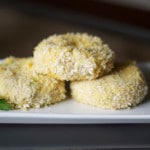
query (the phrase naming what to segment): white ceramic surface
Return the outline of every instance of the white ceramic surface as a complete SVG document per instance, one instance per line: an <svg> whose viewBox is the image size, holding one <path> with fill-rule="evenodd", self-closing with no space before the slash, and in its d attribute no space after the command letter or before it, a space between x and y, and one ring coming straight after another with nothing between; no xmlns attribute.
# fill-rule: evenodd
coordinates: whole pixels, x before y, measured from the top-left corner
<svg viewBox="0 0 150 150"><path fill-rule="evenodd" d="M150 94L149 94L143 103L131 109L117 110L106 110L78 103L72 99L69 99L58 104L53 105L47 108L35 109L30 109L29 111L25 112L18 110L4 111L0 111L0 123L19 123L30 124L34 123L39 124L90 124L114 123L150 123ZM146 78L148 84L150 85L150 63L143 63L139 64L139 66L142 70Z"/></svg>

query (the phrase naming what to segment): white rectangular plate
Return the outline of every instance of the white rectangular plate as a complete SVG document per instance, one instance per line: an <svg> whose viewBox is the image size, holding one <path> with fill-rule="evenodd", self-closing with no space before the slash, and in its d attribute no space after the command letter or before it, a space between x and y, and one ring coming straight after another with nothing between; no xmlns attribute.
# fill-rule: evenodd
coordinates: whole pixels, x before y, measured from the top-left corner
<svg viewBox="0 0 150 150"><path fill-rule="evenodd" d="M65 101L59 103L46 108L36 109L31 109L27 112L23 112L22 110L0 111L0 123L13 123L34 124L32 123L41 124L92 124L113 123L150 123L150 95L149 93L145 101L141 104L131 109L117 110L106 110L78 103L72 99L69 99ZM143 63L139 64L139 66L142 70L146 78L148 85L150 82L150 63Z"/></svg>

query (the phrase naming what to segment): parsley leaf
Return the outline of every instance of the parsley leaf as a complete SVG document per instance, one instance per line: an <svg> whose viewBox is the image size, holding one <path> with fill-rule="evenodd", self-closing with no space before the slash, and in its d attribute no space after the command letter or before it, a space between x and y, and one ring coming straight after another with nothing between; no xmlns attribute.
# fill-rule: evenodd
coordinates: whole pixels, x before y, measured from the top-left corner
<svg viewBox="0 0 150 150"><path fill-rule="evenodd" d="M7 111L12 109L10 104L5 101L7 100L3 99L0 99L0 110L4 110Z"/></svg>

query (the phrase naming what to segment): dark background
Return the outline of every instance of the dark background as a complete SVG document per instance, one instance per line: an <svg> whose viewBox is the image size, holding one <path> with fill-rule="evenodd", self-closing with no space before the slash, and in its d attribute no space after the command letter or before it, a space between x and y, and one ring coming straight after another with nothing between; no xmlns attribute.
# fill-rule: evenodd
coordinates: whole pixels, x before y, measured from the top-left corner
<svg viewBox="0 0 150 150"><path fill-rule="evenodd" d="M22 57L31 56L33 50L37 43L41 41L44 38L50 35L55 33L78 32L87 32L91 34L100 36L105 42L109 44L112 49L116 52L117 59L122 60L129 59L133 59L139 61L150 61L150 13L148 9L142 9L131 7L125 5L121 5L114 3L108 3L104 1L96 0L71 0L73 1L61 0L62 1L57 0L53 1L43 0L35 1L37 0L21 0L23 1L15 0L11 1L7 0L1 0L0 3L0 59L12 55Z"/></svg>

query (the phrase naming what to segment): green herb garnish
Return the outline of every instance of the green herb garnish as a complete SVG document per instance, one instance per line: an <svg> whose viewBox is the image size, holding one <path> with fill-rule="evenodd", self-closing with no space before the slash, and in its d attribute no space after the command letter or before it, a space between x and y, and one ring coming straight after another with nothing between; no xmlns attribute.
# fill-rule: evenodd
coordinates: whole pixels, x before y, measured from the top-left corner
<svg viewBox="0 0 150 150"><path fill-rule="evenodd" d="M0 99L0 110L4 110L7 111L12 109L10 104L4 99Z"/></svg>

